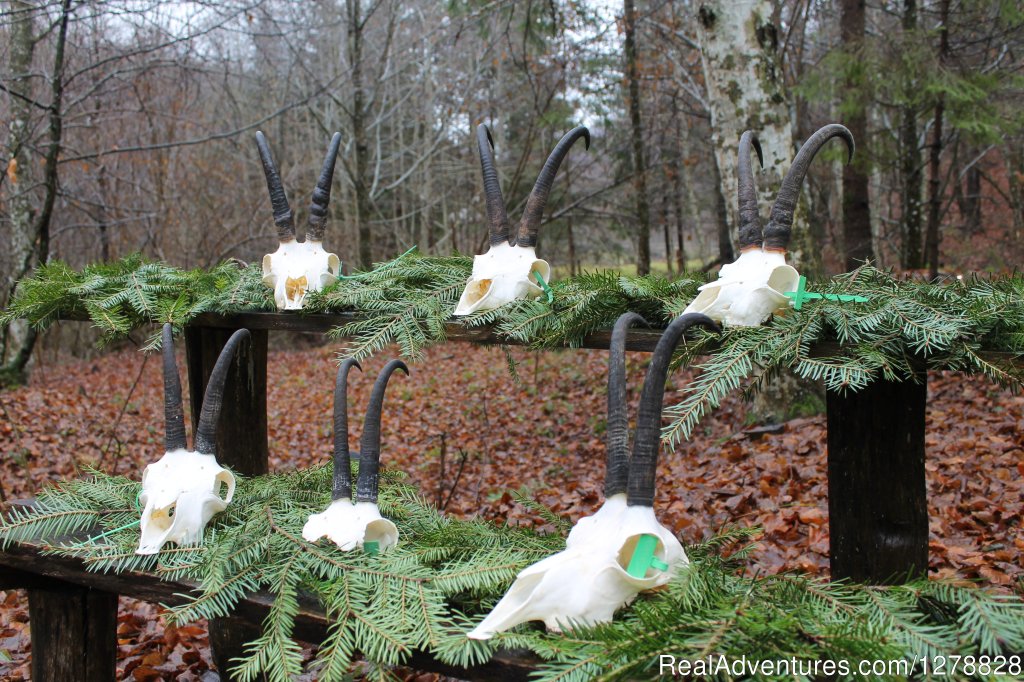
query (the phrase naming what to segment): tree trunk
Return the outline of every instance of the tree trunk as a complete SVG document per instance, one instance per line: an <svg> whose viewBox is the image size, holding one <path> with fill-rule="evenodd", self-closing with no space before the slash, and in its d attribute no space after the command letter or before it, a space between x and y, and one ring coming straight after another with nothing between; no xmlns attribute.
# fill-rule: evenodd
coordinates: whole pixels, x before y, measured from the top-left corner
<svg viewBox="0 0 1024 682"><path fill-rule="evenodd" d="M942 135L945 97L943 93L939 93L934 109L933 137L929 155L929 206L925 247L930 279L934 280L938 277L939 261L939 244L940 236L939 227L941 208L941 191L940 164L943 145ZM949 50L949 24L950 0L942 0L940 12L940 25L939 29L940 41L938 54L940 69L944 66Z"/></svg>
<svg viewBox="0 0 1024 682"><path fill-rule="evenodd" d="M638 71L636 41L636 14L633 0L624 0L625 43L624 47L626 67L625 72L628 89L628 105L631 124L634 195L637 219L637 275L645 275L650 273L650 220L646 181L646 169L643 145L643 134L640 107L639 76Z"/></svg>
<svg viewBox="0 0 1024 682"><path fill-rule="evenodd" d="M371 198L367 182L369 162L369 143L367 139L365 94L363 84L363 31L366 23L362 13L361 0L346 0L347 29L348 37L348 55L351 72L353 99L350 113L354 152L354 169L352 178L356 208L357 233L359 246L358 257L360 267L367 269L373 264L373 254L372 233L370 228Z"/></svg>
<svg viewBox="0 0 1024 682"><path fill-rule="evenodd" d="M699 5L698 20L703 65L713 132L712 141L730 225L738 225L737 188L737 152L740 135L749 128L757 133L764 155L764 169L758 175L762 213L765 217L793 157L793 136L782 71L778 61L778 29L772 22L772 3L768 0L705 0ZM793 230L793 244L800 244L807 227L805 219L798 213ZM791 249L791 258L799 262L801 254Z"/></svg>
<svg viewBox="0 0 1024 682"><path fill-rule="evenodd" d="M671 113L674 126L674 131L672 149L672 157L676 162L675 166L669 168L671 180L671 194L676 235L678 248L675 254L678 272L683 273L686 269L686 257L684 227L684 223L682 174L687 167L682 151L682 129L677 101L678 93L674 91L671 101ZM689 191L692 195L692 187L688 187Z"/></svg>
<svg viewBox="0 0 1024 682"><path fill-rule="evenodd" d="M18 281L31 266L34 240L33 210L30 193L33 183L33 164L30 156L32 127L31 122L31 73L35 39L35 11L31 2L16 0L10 3L12 21L10 27L10 79L7 84L11 92L7 145L9 158L7 173L9 217L11 229L3 264L3 308L9 303ZM14 359L29 337L30 328L24 320L16 320L3 330L1 361L6 365Z"/></svg>
<svg viewBox="0 0 1024 682"><path fill-rule="evenodd" d="M29 227L27 238L29 246L23 262L17 264L16 279L20 279L28 274L36 263L46 263L49 253L50 225L58 189L58 160L61 149L63 125L63 111L62 104L64 85L64 55L72 0L63 0L54 51L53 69L50 80L50 104L48 108L48 147L44 158L43 201L35 221ZM20 346L15 349L9 346L11 358L0 370L0 384L23 383L27 380L27 369L37 337L36 331L29 327ZM32 41L33 23L21 27L28 32L24 36ZM32 11L26 11L22 16L29 16ZM27 142L28 131L23 131ZM27 5L25 10L31 10L31 5Z"/></svg>
<svg viewBox="0 0 1024 682"><path fill-rule="evenodd" d="M875 259L872 241L867 173L863 157L845 166L843 170L842 187L842 212L845 267L849 270L856 268L862 262ZM864 36L866 24L865 0L841 0L841 32L843 45L851 55L859 52ZM858 145L863 149L867 140L866 107L861 103L855 113L847 117L846 123ZM854 84L848 82L848 86L852 91Z"/></svg>
<svg viewBox="0 0 1024 682"><path fill-rule="evenodd" d="M901 113L900 137L901 169L902 181L901 214L903 225L902 265L906 269L917 269L922 267L921 228L921 206L922 202L921 171L917 126L917 111L913 104L915 83L912 77L906 84L907 89L906 98L911 101L903 105ZM902 27L905 34L917 29L917 11L916 0L905 0L902 21Z"/></svg>

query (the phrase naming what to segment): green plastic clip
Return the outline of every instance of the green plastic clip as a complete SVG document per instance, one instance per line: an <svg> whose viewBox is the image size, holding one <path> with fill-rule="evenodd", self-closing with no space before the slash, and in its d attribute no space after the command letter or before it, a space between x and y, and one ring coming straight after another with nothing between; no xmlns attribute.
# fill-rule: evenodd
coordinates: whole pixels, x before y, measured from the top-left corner
<svg viewBox="0 0 1024 682"><path fill-rule="evenodd" d="M785 296L793 299L793 306L795 310L801 310L804 301L816 299L820 299L833 300L843 302L866 302L870 300L866 297L857 295L831 294L824 294L806 291L806 276L800 276L796 292L785 292Z"/></svg>
<svg viewBox="0 0 1024 682"><path fill-rule="evenodd" d="M552 303L554 298L552 289L550 287L537 270L532 270L531 272L546 295L548 304Z"/></svg>
<svg viewBox="0 0 1024 682"><path fill-rule="evenodd" d="M378 555L380 551L378 541L368 541L364 543L363 547L365 554L373 556Z"/></svg>
<svg viewBox="0 0 1024 682"><path fill-rule="evenodd" d="M654 555L658 544L658 538L651 534L643 534L639 538L626 572L634 578L642 579L647 577L647 571L652 568L661 571L666 571L670 567Z"/></svg>

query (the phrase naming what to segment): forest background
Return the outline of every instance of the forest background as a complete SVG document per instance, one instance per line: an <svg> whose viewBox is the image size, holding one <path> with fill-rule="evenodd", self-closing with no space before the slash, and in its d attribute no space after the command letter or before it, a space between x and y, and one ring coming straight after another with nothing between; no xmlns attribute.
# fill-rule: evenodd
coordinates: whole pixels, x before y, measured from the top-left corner
<svg viewBox="0 0 1024 682"><path fill-rule="evenodd" d="M561 276L601 265L639 272L710 268L733 258L736 148L741 131L752 128L765 146L765 168L757 173L763 216L800 141L825 122L844 122L858 140L855 161L844 168L840 144L813 167L799 211L792 254L806 275L830 275L868 258L886 268L953 272L1009 270L1021 261L1024 220L1024 9L1014 0L703 0L636 2L367 0L182 2L127 0L37 2L14 0L3 5L0 116L5 123L0 182L0 222L9 238L0 258L0 306L5 307L18 281L47 259L62 259L77 267L138 252L180 267L207 267L232 257L251 263L275 248L273 224L253 138L257 129L266 132L300 218L327 142L336 129L343 138L326 242L351 271L397 256L415 243L425 254L480 253L486 240L485 215L475 145L475 125L486 122L494 134L499 174L514 219L549 149L573 124L587 124L595 140L589 153L574 150L560 172L539 247ZM18 379L36 341L34 332L17 321L0 338L6 377ZM91 346L89 330L77 324L49 343L80 352Z"/></svg>

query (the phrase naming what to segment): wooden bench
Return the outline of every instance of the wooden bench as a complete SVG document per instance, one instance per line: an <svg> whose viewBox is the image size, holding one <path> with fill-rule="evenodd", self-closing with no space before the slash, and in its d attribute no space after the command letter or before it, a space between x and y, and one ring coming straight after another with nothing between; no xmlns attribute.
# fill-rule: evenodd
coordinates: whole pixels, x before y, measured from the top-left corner
<svg viewBox="0 0 1024 682"><path fill-rule="evenodd" d="M866 389L844 396L830 393L827 398L830 560L832 577L877 583L926 573L928 564L928 523L925 478L925 425L926 387L923 370L920 383L877 380ZM0 553L0 588L28 588L33 652L33 680L75 680L103 682L114 678L117 596L121 594L152 602L180 604L192 585L162 581L147 573L101 574L87 572L79 560L40 556L38 546L16 543ZM232 315L202 315L184 330L193 421L199 414L207 380L221 348L235 329L249 328L253 339L236 354L226 385L217 445L220 463L247 477L269 473L266 400L268 332L273 331L322 332L350 320L352 316L249 313ZM233 617L209 622L213 659L225 680L230 658L240 655L244 644L257 638L270 598L258 593L240 604ZM468 679L526 679L536 658L506 654L471 670L454 670L424 654L415 656L409 665ZM315 643L324 640L328 623L314 604L300 614L295 637ZM498 344L488 328L470 330L458 325L449 326L449 340ZM630 335L628 349L650 352L661 332L634 330ZM610 331L586 338L583 348L608 348Z"/></svg>

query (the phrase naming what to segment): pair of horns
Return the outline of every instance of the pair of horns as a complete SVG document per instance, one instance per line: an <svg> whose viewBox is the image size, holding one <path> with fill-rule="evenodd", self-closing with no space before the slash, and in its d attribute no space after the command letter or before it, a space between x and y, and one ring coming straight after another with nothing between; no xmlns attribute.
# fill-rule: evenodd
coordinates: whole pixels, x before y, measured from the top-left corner
<svg viewBox="0 0 1024 682"><path fill-rule="evenodd" d="M198 424L194 438L194 450L201 454L216 455L216 429L223 401L224 389L229 366L240 343L250 337L249 330L241 329L233 333L219 355L206 387ZM166 323L162 331L162 350L165 408L165 446L167 451L187 449L182 398L182 390L174 353L172 324Z"/></svg>
<svg viewBox="0 0 1024 682"><path fill-rule="evenodd" d="M563 136L549 156L540 173L528 200L516 234L512 234L494 163L492 136L486 125L480 124L477 130L477 139L485 192L486 206L491 247L507 242L513 246L536 247L539 227L553 182L561 163L576 140L583 137L587 150L590 145L590 132L585 126L577 126Z"/></svg>
<svg viewBox="0 0 1024 682"><path fill-rule="evenodd" d="M762 230L758 207L758 202L751 164L751 150L755 151L763 168L763 158L760 144L755 134L750 131L743 132L739 145L739 161L737 169L739 209L739 223L738 244L740 252L762 247L768 250L785 251L789 243L796 205L807 170L812 160L827 141L835 137L842 137L848 148L848 162L852 159L855 149L854 137L847 128L839 124L829 124L816 131L801 147L783 181L771 211L768 225Z"/></svg>
<svg viewBox="0 0 1024 682"><path fill-rule="evenodd" d="M694 326L702 326L717 333L721 332L720 327L708 317L699 313L689 313L676 318L666 329L659 340L653 353L641 392L632 457L628 451L629 442L626 400L625 343L629 328L638 323L647 323L639 314L628 312L619 317L613 328L609 356L607 445L606 498L625 492L629 506L653 506L655 491L655 480L659 450L664 389L673 353L685 331Z"/></svg>
<svg viewBox="0 0 1024 682"><path fill-rule="evenodd" d="M359 465L355 502L376 502L378 498L381 436L380 431L384 394L390 377L394 371L399 369L408 375L408 367L401 361L396 359L389 362L380 372L373 387L364 421L360 444ZM339 368L336 377L333 423L334 430L333 477L332 500L352 498L352 487L348 432L347 405L347 378L352 366L361 371L361 366L353 359L346 359Z"/></svg>
<svg viewBox="0 0 1024 682"><path fill-rule="evenodd" d="M274 219L280 241L288 241L296 239L296 233L293 214L288 202L277 167L273 160L265 137L262 132L256 132L256 140L271 200ZM323 241L335 165L341 138L340 133L336 132L331 139L321 171L312 196L305 239L313 241Z"/></svg>

